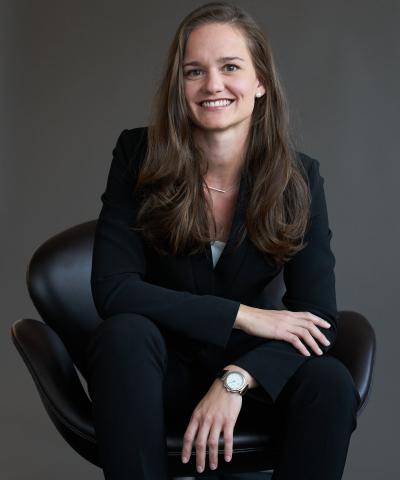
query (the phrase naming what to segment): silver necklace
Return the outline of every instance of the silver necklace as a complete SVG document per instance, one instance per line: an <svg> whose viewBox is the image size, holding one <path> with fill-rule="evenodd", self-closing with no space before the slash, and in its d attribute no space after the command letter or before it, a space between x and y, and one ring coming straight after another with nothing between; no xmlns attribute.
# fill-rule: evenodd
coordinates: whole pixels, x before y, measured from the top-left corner
<svg viewBox="0 0 400 480"><path fill-rule="evenodd" d="M225 193L229 191L235 187L236 186L237 186L239 182L237 182L233 185L227 189L223 190L224 189L220 189L213 187L209 186L204 180L204 183L209 189L223 193Z"/></svg>

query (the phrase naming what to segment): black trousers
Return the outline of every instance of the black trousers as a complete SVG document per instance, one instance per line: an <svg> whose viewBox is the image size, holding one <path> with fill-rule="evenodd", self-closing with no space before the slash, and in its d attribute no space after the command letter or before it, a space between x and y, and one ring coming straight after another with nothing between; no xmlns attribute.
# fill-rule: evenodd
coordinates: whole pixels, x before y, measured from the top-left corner
<svg viewBox="0 0 400 480"><path fill-rule="evenodd" d="M93 334L87 348L87 376L88 388L92 401L95 427L104 474L106 480L166 480L171 477L168 471L165 435L172 418L179 418L185 430L195 407L208 390L215 378L176 347L172 337L162 332L157 325L145 316L133 314L120 314L104 320ZM357 425L357 411L359 397L350 374L342 363L329 355L311 358L301 366L289 380L275 402L268 403L269 396L265 394L266 402L262 403L245 394L238 420L257 404L262 420L274 422L280 437L280 455L272 480L337 480L342 477L351 435ZM208 468L208 454L205 467ZM217 475L218 470L209 473Z"/></svg>

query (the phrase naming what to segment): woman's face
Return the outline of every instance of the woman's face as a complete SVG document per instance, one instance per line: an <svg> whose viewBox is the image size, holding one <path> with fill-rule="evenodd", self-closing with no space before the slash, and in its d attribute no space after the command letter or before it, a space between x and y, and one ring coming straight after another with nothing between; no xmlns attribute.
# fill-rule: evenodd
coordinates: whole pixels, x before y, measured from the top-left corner
<svg viewBox="0 0 400 480"><path fill-rule="evenodd" d="M188 39L183 64L184 84L185 96L189 110L191 119L198 128L210 131L232 130L244 129L248 132L254 107L256 93L265 94L265 88L259 83L245 39L242 33L228 25L214 23L201 26L192 31ZM221 100L219 103L204 104L203 101Z"/></svg>

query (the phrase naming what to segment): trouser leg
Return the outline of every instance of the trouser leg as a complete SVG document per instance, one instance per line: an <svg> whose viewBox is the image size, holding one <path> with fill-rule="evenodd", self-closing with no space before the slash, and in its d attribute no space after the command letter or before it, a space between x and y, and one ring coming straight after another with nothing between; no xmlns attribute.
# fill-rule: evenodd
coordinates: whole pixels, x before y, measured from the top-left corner
<svg viewBox="0 0 400 480"><path fill-rule="evenodd" d="M163 380L167 362L167 349L162 335L156 325L145 316L130 314L121 314L109 318L100 325L92 337L87 349L88 387L92 401L94 422L99 451L105 478L109 480L134 480L146 479L163 480L168 478L167 471L163 403Z"/></svg>
<svg viewBox="0 0 400 480"><path fill-rule="evenodd" d="M272 480L338 480L342 478L351 435L357 425L357 410L360 398L349 371L338 359L328 355L315 357L304 363L288 381L275 403L278 408L281 419L279 458Z"/></svg>
<svg viewBox="0 0 400 480"><path fill-rule="evenodd" d="M166 432L170 428L184 432L194 408L210 387L213 379L203 370L197 370L190 355L174 335L161 330L147 317L134 314L121 314L109 318L103 322L94 333L86 351L87 383L93 406L93 415L99 452L106 480L142 479L151 480L163 480L170 478L167 466Z"/></svg>

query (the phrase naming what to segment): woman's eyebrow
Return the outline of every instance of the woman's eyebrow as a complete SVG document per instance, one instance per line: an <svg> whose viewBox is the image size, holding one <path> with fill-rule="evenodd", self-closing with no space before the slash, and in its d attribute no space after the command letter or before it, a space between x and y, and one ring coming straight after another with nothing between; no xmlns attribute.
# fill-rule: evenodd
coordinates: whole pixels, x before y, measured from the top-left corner
<svg viewBox="0 0 400 480"><path fill-rule="evenodd" d="M229 61L237 60L245 62L243 61L246 61L242 58L237 56L227 56L223 57L219 57L217 60L217 63L223 63ZM194 60L184 64L183 67L190 66L201 66L201 62Z"/></svg>

